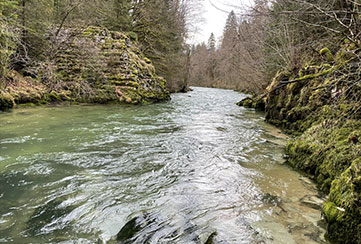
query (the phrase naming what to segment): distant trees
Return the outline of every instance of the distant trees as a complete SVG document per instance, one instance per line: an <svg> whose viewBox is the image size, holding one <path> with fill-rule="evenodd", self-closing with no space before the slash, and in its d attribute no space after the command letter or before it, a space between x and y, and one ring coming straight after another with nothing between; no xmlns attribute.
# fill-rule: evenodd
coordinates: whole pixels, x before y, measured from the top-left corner
<svg viewBox="0 0 361 244"><path fill-rule="evenodd" d="M264 68L264 51L263 47L265 38L264 30L266 22L264 17L253 12L246 18L242 20L237 17L234 11L230 11L224 29L222 38L218 48L208 48L206 53L204 49L204 44L196 45L193 49L191 57L192 63L198 64L191 67L195 70L190 73L195 75L190 78L192 85L197 85L227 88L241 90L246 90L257 93L261 91L265 82L263 70ZM213 71L211 74L204 72L200 72L201 67L211 67ZM257 4L255 8L258 12L262 10L263 4ZM204 78L199 78L200 74L206 74ZM200 65L203 61L205 65ZM212 46L216 47L215 42Z"/></svg>
<svg viewBox="0 0 361 244"><path fill-rule="evenodd" d="M229 13L219 45L216 44L215 36L211 36L208 42L191 47L185 43L189 29L194 19L198 0L32 0L0 0L0 77L4 78L9 69L13 69L36 76L36 70L32 69L53 56L62 43L59 33L66 28L76 28L80 30L90 25L103 26L111 30L125 31L132 39L139 42L141 49L153 62L159 75L164 76L172 90L185 89L190 78L192 84L246 90L258 93L268 83L278 70L286 68L291 69L316 58L319 50L326 46L332 51L337 48L341 39L346 39L353 43L360 43L361 21L361 4L354 0L320 1L306 0L256 0L253 8L243 15L238 15L233 11Z"/></svg>
<svg viewBox="0 0 361 244"><path fill-rule="evenodd" d="M191 50L190 71L190 79L192 85L197 86L210 86L212 85L211 81L212 81L211 77L209 77L209 73L207 73L207 65L209 52L208 51L207 45L203 42L203 43L193 46Z"/></svg>
<svg viewBox="0 0 361 244"><path fill-rule="evenodd" d="M217 60L217 73L219 74L217 82L218 86L223 86L227 88L232 88L233 85L238 86L238 80L239 72L238 68L240 63L239 57L239 49L240 45L239 34L239 24L236 16L233 10L229 14L224 28L223 35L220 47L218 51Z"/></svg>
<svg viewBox="0 0 361 244"><path fill-rule="evenodd" d="M192 85L199 86L215 86L214 82L217 76L217 52L215 36L212 32L209 38L206 46L205 42L192 47L191 53L190 68L190 77Z"/></svg>
<svg viewBox="0 0 361 244"><path fill-rule="evenodd" d="M228 16L221 41L216 51L216 68L215 77L204 77L201 83L210 86L247 90L253 92L261 92L279 69L294 69L305 63L319 58L319 50L327 46L332 51L338 49L340 40L346 39L353 43L360 44L361 34L361 5L359 1L347 0L328 1L324 0L315 1L309 0L277 0L273 1L263 0L256 0L253 8L246 13L237 17L233 10ZM201 44L191 50L193 50L191 57L193 63L208 62L209 54L205 54ZM200 72L190 72L198 76L191 76L191 83L197 86ZM193 69L199 69L199 65Z"/></svg>

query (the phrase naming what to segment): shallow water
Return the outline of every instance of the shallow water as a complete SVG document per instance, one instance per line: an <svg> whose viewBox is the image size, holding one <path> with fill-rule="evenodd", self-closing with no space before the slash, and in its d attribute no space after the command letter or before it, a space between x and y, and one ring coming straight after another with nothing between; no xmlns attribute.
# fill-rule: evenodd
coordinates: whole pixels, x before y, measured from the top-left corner
<svg viewBox="0 0 361 244"><path fill-rule="evenodd" d="M214 243L230 244L249 243L323 243L323 230L316 225L320 219L319 204L320 200L313 184L283 164L283 146L287 138L275 128L265 123L262 114L235 105L244 95L229 90L196 88L192 92L185 94L174 94L171 102L140 106L72 106L24 108L0 115L0 243L204 243L212 235ZM137 225L130 235L119 235L116 242L117 233L125 226L131 226L133 222Z"/></svg>

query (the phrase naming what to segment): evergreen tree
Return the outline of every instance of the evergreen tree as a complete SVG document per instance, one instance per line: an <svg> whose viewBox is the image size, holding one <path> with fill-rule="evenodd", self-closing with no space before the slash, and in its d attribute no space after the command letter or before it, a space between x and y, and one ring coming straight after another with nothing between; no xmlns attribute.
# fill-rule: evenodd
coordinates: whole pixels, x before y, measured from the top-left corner
<svg viewBox="0 0 361 244"><path fill-rule="evenodd" d="M222 41L221 48L231 48L237 43L238 39L238 23L237 18L233 10L229 13L229 14L227 18L225 26L223 32L223 36Z"/></svg>
<svg viewBox="0 0 361 244"><path fill-rule="evenodd" d="M184 41L185 43L184 26L185 24L179 13L178 1L156 0L149 0L138 3L134 10L134 17L133 30L137 35L143 51L153 62L156 68L158 74L166 78L170 89L177 89L175 84L183 84L185 81L185 70L184 70L187 57L184 51Z"/></svg>
<svg viewBox="0 0 361 244"><path fill-rule="evenodd" d="M237 18L234 12L235 11L231 11L228 16L224 29L223 34L221 45L219 52L218 59L219 60L218 71L220 75L220 79L223 86L227 88L235 88L238 80L239 74L238 70L239 64L239 39L238 26Z"/></svg>
<svg viewBox="0 0 361 244"><path fill-rule="evenodd" d="M208 55L206 63L207 63L207 70L208 74L207 77L210 81L212 83L215 81L216 77L216 68L217 64L216 57L216 42L214 34L212 32L208 40L207 51L208 49Z"/></svg>
<svg viewBox="0 0 361 244"><path fill-rule="evenodd" d="M111 0L110 2L106 4L105 9L106 7L105 15L106 13L105 23L104 23L109 29L113 30L122 31L127 31L125 32L131 31L132 25L132 15L131 11L133 8L133 1L131 0Z"/></svg>
<svg viewBox="0 0 361 244"><path fill-rule="evenodd" d="M16 10L17 6L18 6L16 1L6 0L0 0L0 83L3 83L1 78L5 76L9 69L10 61L11 57L14 53L16 46L17 38L17 34L15 30L15 23L17 19Z"/></svg>
<svg viewBox="0 0 361 244"><path fill-rule="evenodd" d="M209 37L207 46L210 53L211 52L215 52L216 48L216 42L215 38L214 33L211 33L210 37Z"/></svg>

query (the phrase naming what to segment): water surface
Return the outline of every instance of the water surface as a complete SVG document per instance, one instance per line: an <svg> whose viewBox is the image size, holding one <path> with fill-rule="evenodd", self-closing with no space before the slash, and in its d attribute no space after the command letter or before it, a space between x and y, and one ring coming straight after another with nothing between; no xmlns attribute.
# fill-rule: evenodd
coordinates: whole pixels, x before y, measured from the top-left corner
<svg viewBox="0 0 361 244"><path fill-rule="evenodd" d="M0 243L204 243L212 235L214 243L230 244L251 243L322 243L323 230L316 225L320 219L319 200L313 184L283 164L283 148L286 138L275 128L265 123L262 114L235 105L244 95L229 90L197 88L192 92L185 94L174 94L171 102L140 106L69 106L24 108L0 115ZM137 226L136 231L126 238L116 241L117 234L125 225L129 226L134 222Z"/></svg>

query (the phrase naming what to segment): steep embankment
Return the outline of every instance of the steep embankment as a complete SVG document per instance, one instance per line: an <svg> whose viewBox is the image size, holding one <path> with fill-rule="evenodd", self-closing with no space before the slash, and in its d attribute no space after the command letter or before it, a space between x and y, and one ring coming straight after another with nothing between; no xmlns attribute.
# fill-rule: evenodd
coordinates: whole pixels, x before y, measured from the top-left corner
<svg viewBox="0 0 361 244"><path fill-rule="evenodd" d="M7 87L0 89L0 110L11 108L19 104L29 103L34 104L66 101L92 103L121 103L134 104L166 100L170 98L169 93L165 86L165 80L156 75L151 61L144 56L133 42L124 33L109 31L103 28L90 27L85 30L73 29L65 29L59 36L60 47L55 54L36 68L36 78L25 77L14 71L10 72L7 78Z"/></svg>
<svg viewBox="0 0 361 244"><path fill-rule="evenodd" d="M329 49L325 48L320 51L323 61L317 61L306 64L300 69L286 70L278 73L267 89L265 95L254 98L248 98L240 102L240 105L261 109L265 109L267 121L280 127L297 137L289 142L286 148L287 160L290 165L305 172L314 179L322 191L329 195L323 206L322 212L327 224L327 237L333 243L361 243L361 106L361 45L345 40L338 51L333 54Z"/></svg>

